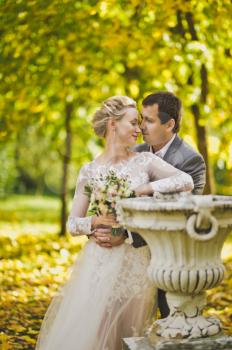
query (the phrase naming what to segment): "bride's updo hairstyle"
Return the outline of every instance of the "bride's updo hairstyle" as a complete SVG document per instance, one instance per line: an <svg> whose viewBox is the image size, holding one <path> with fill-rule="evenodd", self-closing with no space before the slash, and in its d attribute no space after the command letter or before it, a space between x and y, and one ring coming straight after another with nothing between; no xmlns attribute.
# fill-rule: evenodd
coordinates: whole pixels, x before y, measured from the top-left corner
<svg viewBox="0 0 232 350"><path fill-rule="evenodd" d="M137 108L136 106L136 102L132 99L126 96L113 96L104 101L101 106L95 113L93 119L93 128L97 136L101 137L105 137L106 136L107 128L107 123L110 118L113 118L114 120L118 120L122 119L125 114L127 109L130 108Z"/></svg>

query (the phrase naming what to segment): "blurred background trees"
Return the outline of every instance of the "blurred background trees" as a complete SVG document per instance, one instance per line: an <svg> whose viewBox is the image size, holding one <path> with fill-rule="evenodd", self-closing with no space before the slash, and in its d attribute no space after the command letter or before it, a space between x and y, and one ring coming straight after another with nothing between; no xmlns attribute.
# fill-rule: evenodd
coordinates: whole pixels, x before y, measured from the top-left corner
<svg viewBox="0 0 232 350"><path fill-rule="evenodd" d="M91 128L91 119L93 112L105 98L118 94L126 94L134 98L140 104L144 96L154 91L163 90L173 91L182 99L184 108L181 136L200 151L206 160L208 171L206 193L231 194L232 184L232 121L230 117L232 102L231 88L232 74L232 5L230 0L206 0L196 1L174 0L166 1L158 0L132 1L116 0L107 1L41 0L1 0L0 5L1 25L0 58L0 158L1 162L0 183L0 196L5 199L12 193L49 195L59 197L61 201L61 234L65 232L65 219L67 212L67 200L72 197L79 168L84 163L98 154L103 142L96 138Z"/></svg>

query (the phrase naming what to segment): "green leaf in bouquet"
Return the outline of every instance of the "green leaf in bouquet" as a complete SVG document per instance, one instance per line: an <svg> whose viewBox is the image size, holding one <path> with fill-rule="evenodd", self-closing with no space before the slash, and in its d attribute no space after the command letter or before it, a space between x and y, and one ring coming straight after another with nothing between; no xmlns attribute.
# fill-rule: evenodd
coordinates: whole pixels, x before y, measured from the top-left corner
<svg viewBox="0 0 232 350"><path fill-rule="evenodd" d="M84 192L88 197L89 198L90 198L93 190L92 186L90 184L86 184L84 188Z"/></svg>
<svg viewBox="0 0 232 350"><path fill-rule="evenodd" d="M122 227L112 227L111 234L114 236L118 236L123 235L124 231L124 228Z"/></svg>

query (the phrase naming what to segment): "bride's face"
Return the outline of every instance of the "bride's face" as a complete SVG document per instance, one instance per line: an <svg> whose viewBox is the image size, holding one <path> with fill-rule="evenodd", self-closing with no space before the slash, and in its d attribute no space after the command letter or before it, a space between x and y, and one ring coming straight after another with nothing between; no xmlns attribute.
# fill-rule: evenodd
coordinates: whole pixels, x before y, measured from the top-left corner
<svg viewBox="0 0 232 350"><path fill-rule="evenodd" d="M123 145L131 147L135 145L138 136L141 131L138 124L138 113L137 109L133 108L128 108L125 115L124 115L122 119L116 122L115 127L116 136L118 141Z"/></svg>

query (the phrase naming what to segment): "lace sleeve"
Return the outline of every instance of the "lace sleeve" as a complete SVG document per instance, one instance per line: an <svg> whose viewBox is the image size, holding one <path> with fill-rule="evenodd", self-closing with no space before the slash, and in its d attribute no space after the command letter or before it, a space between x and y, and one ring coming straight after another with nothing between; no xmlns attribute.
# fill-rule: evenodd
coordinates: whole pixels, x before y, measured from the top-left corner
<svg viewBox="0 0 232 350"><path fill-rule="evenodd" d="M89 204L89 200L87 196L84 192L84 188L87 182L88 178L88 168L89 164L87 164L81 168L77 182L74 197L70 214L68 218L67 224L67 228L71 235L75 236L76 235L91 235L91 226L92 216L85 217L88 209Z"/></svg>
<svg viewBox="0 0 232 350"><path fill-rule="evenodd" d="M192 191L194 187L193 181L191 176L176 168L171 165L155 155L151 153L147 152L148 162L147 169L149 176L151 182L150 183L154 192L168 193L170 192Z"/></svg>

